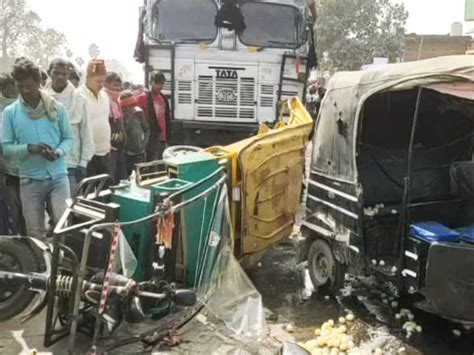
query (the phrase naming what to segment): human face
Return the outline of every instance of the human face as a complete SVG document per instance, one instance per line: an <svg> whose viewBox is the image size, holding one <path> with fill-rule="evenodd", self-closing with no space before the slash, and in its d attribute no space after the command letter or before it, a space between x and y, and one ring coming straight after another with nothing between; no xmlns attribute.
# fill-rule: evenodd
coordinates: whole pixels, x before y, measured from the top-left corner
<svg viewBox="0 0 474 355"><path fill-rule="evenodd" d="M69 71L68 66L56 65L52 68L50 74L52 82L52 88L57 92L62 92L66 87L68 83Z"/></svg>
<svg viewBox="0 0 474 355"><path fill-rule="evenodd" d="M79 85L79 80L75 77L70 78L69 80L76 89Z"/></svg>
<svg viewBox="0 0 474 355"><path fill-rule="evenodd" d="M124 118L132 117L130 116L132 115L134 111L133 106L123 106L122 109L125 115Z"/></svg>
<svg viewBox="0 0 474 355"><path fill-rule="evenodd" d="M14 84L9 83L4 86L2 91L2 95L7 98L17 98L18 94L16 87Z"/></svg>
<svg viewBox="0 0 474 355"><path fill-rule="evenodd" d="M38 104L40 99L40 91L39 93L40 85L40 81L35 81L32 77L28 77L27 79L16 81L16 87L19 93L22 97L26 103L35 108Z"/></svg>
<svg viewBox="0 0 474 355"><path fill-rule="evenodd" d="M164 86L165 82L163 80L162 82L154 83L156 82L151 82L151 89L153 93L157 94L161 93L162 90Z"/></svg>
<svg viewBox="0 0 474 355"><path fill-rule="evenodd" d="M95 94L97 95L104 86L106 77L106 75L96 75L87 78L86 83L87 87Z"/></svg>
<svg viewBox="0 0 474 355"><path fill-rule="evenodd" d="M119 81L114 81L110 83L106 83L106 85L107 89L118 92L121 92L122 90L122 83Z"/></svg>

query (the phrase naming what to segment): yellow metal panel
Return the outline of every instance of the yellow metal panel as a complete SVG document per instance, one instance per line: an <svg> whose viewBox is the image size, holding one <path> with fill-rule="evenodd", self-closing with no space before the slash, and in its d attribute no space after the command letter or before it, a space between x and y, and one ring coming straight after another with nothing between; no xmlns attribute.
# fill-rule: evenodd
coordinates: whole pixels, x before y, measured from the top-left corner
<svg viewBox="0 0 474 355"><path fill-rule="evenodd" d="M240 234L235 236L236 240L241 243L241 257L261 251L291 234L299 206L303 176L305 152L312 126L312 118L297 97L287 102L285 112L289 117L287 123L281 119L272 130L265 125L261 126L257 135L224 147L212 147L205 150L218 158L232 161L230 175L232 188L240 188L240 201L231 201L231 217L234 231L240 229Z"/></svg>
<svg viewBox="0 0 474 355"><path fill-rule="evenodd" d="M240 152L239 159L242 180L241 225L243 248L243 254L249 254L262 250L291 234L299 205L301 191L303 179L303 169L306 147L311 129L311 124L303 125L280 130L274 134L270 134L260 137Z"/></svg>

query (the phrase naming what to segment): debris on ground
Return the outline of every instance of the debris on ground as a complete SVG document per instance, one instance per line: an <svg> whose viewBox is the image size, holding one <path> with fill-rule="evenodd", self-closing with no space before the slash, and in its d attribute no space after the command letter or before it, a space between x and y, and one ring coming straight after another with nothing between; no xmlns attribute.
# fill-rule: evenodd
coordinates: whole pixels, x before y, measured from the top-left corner
<svg viewBox="0 0 474 355"><path fill-rule="evenodd" d="M358 354L356 351L356 345L353 337L350 333L354 318L348 315L345 317L339 317L339 324L335 324L334 320L329 320L322 325L321 328L317 328L314 333L316 337L304 343L299 343L299 345L311 353L316 355L329 354L339 354L347 352L350 354Z"/></svg>

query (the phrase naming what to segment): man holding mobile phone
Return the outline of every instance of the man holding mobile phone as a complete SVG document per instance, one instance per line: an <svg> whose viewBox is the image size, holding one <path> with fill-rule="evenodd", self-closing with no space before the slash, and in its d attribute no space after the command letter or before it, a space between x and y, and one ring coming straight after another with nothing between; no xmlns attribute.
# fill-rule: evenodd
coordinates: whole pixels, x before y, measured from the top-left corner
<svg viewBox="0 0 474 355"><path fill-rule="evenodd" d="M28 235L42 240L46 237L45 220L45 206L47 205L52 213L53 223L57 223L66 208L66 201L70 196L66 156L72 151L73 139L68 114L64 106L40 89L41 76L39 68L32 62L25 58L18 58L14 65L12 75L20 95L18 100L6 108L3 114L3 151L6 157L19 162L20 190L23 211Z"/></svg>

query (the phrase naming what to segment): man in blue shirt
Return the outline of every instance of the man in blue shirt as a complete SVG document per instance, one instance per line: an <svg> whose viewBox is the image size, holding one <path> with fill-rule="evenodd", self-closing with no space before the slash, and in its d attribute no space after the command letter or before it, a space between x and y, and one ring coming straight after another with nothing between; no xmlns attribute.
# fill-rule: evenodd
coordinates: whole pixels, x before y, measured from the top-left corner
<svg viewBox="0 0 474 355"><path fill-rule="evenodd" d="M72 149L73 141L68 115L65 107L39 89L41 77L39 68L28 59L21 58L15 62L12 74L20 95L18 100L6 108L3 114L3 152L7 158L19 161L20 191L27 232L30 236L41 239L45 239L45 204L52 213L53 222L57 223L66 208L66 199L70 198L70 193L67 172L66 157Z"/></svg>
<svg viewBox="0 0 474 355"><path fill-rule="evenodd" d="M2 132L1 128L3 120L3 112L8 106L16 101L18 97L14 79L8 74L0 75L0 82L4 84L1 89L0 98L0 189L3 193L2 200L4 205L0 210L6 211L6 215L2 215L2 221L6 220L9 229L8 232L0 232L6 235L26 235L26 229L22 211L20 195L19 181L18 162L10 160L5 158L1 144L2 136ZM0 231L5 230L0 227Z"/></svg>

